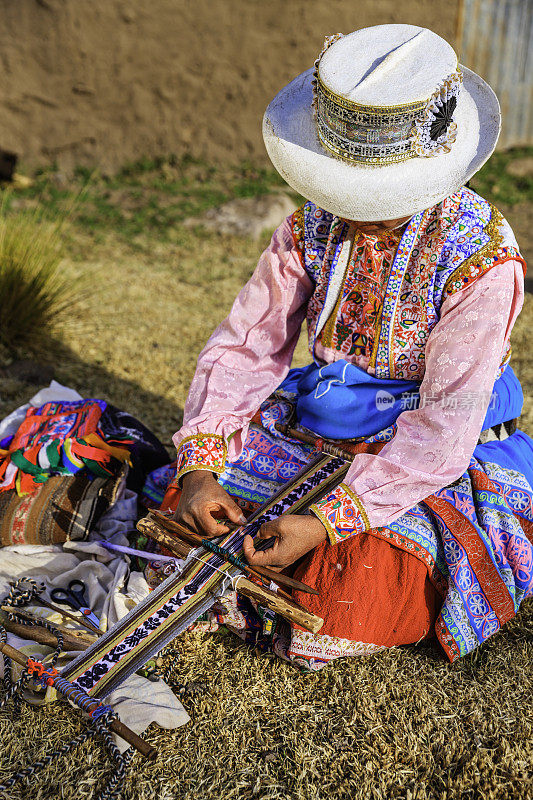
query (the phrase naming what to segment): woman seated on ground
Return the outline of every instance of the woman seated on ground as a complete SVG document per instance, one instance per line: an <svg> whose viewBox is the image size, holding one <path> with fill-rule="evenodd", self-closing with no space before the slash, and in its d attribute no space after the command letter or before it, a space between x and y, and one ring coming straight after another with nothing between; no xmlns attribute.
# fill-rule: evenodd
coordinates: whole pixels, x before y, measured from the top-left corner
<svg viewBox="0 0 533 800"><path fill-rule="evenodd" d="M499 107L494 93L476 74L458 65L454 49L431 31L406 25L384 25L330 38L315 65L284 88L270 104L263 123L268 154L283 177L309 200L277 229L254 274L201 353L185 409L184 424L174 440L178 448L177 475L167 492L164 507L176 509L176 518L212 536L228 530L217 518L238 522L310 460L312 447L280 433L274 425L292 415L300 429L342 443L355 457L343 483L312 506L310 514L285 516L261 528L260 537L278 537L270 551L256 551L250 536L244 544L249 563L293 569L295 576L319 589L319 596L295 595L325 622L316 636L285 624L237 597L219 612L219 619L250 641L313 670L338 657L367 653L436 635L450 661L472 650L515 614L522 599L532 591L533 442L515 427L524 398L509 363L509 336L523 300L523 264L511 229L497 210L464 185L493 152L499 133ZM303 318L307 317L312 365L288 372Z"/></svg>

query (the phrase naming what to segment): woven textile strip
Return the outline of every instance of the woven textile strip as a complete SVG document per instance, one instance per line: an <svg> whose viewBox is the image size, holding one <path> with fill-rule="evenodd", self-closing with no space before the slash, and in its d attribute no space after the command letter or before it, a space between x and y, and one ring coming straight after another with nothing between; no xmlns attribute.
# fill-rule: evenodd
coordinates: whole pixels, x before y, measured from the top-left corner
<svg viewBox="0 0 533 800"><path fill-rule="evenodd" d="M229 586L231 579L243 573L217 555L207 553L201 548L189 555L182 573L172 575L102 637L77 658L62 672L62 676L77 683L87 694L105 697L172 639L185 629L213 604L214 600ZM286 513L301 513L326 492L343 480L350 463L340 458L320 455L275 495L258 509L246 525L217 542L235 555L241 556L245 534L255 535L263 523L277 518Z"/></svg>
<svg viewBox="0 0 533 800"><path fill-rule="evenodd" d="M381 330L377 350L375 370L377 378L394 377L394 365L390 364L389 355L392 351L392 338L393 324L399 300L402 283L426 212L420 212L411 219L398 246L387 284L383 305L381 323Z"/></svg>

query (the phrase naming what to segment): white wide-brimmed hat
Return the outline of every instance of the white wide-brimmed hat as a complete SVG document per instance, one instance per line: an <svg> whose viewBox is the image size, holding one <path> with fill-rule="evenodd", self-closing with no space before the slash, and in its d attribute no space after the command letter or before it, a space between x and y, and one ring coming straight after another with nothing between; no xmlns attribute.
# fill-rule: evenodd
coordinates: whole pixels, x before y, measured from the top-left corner
<svg viewBox="0 0 533 800"><path fill-rule="evenodd" d="M434 32L414 26L390 24L361 29L350 34L329 37L314 67L298 76L275 96L264 114L263 134L268 154L279 173L297 191L322 208L342 218L361 221L383 221L411 215L432 206L460 188L478 171L494 150L500 131L500 108L495 92L476 74L460 64L452 47Z"/></svg>

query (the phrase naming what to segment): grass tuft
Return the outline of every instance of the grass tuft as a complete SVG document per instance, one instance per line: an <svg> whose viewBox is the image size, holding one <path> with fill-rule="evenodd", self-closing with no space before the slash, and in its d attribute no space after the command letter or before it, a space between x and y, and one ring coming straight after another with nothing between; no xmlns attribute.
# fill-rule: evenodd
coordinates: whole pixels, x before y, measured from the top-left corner
<svg viewBox="0 0 533 800"><path fill-rule="evenodd" d="M533 151L533 147L522 147L504 151L496 151L471 181L472 188L481 195L497 205L502 204L514 206L520 203L533 203L533 177L526 169L523 175L516 175L508 170L509 165L518 160L531 161Z"/></svg>
<svg viewBox="0 0 533 800"><path fill-rule="evenodd" d="M115 176L105 175L86 168L78 168L69 179L54 167L37 171L31 186L17 191L18 202L24 207L38 204L50 214L60 213L81 192L72 216L72 223L99 244L109 232L136 249L143 249L139 239L156 236L159 242L172 242L181 236L180 224L187 218L199 216L209 209L234 199L256 197L280 190L293 193L274 169L262 167L246 162L236 166L226 165L214 166L185 155L181 158L171 155L152 159L145 158L124 166Z"/></svg>
<svg viewBox="0 0 533 800"><path fill-rule="evenodd" d="M5 202L0 209L0 296L2 300L0 306L0 342L4 347L11 348L21 345L40 343L50 335L73 301L75 289L61 269L62 253L61 219L54 223L42 219L37 211L27 211L7 215Z"/></svg>

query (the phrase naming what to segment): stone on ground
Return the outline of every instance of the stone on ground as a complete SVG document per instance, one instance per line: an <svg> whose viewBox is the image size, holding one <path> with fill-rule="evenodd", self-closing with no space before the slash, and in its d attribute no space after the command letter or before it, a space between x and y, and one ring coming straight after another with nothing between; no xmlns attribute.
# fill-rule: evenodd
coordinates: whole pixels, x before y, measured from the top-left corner
<svg viewBox="0 0 533 800"><path fill-rule="evenodd" d="M259 197L245 198L238 198L216 208L209 209L205 214L199 217L188 218L184 223L187 227L200 226L218 233L250 237L257 240L265 230L273 232L289 214L295 210L296 204L294 200L286 194L280 192Z"/></svg>

